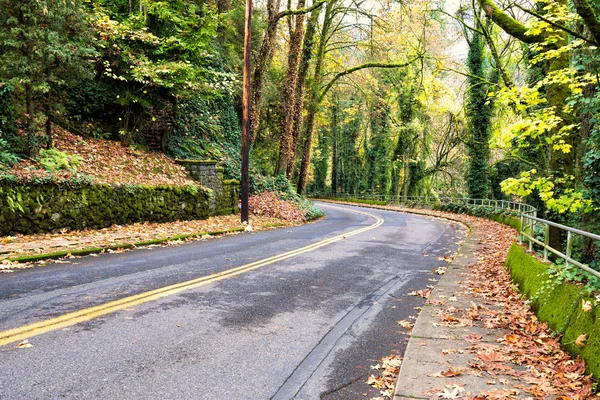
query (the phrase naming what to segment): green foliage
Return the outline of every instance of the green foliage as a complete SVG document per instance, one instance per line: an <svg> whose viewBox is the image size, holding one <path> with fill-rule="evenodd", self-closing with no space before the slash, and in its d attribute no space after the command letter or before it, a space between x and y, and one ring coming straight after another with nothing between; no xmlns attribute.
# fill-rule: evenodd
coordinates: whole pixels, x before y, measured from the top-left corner
<svg viewBox="0 0 600 400"><path fill-rule="evenodd" d="M179 159L217 159L224 168L224 175L226 179L238 179L240 171L241 131L239 120L230 96L222 96L207 100L195 99L186 101L180 104L176 122L167 144L167 153Z"/></svg>
<svg viewBox="0 0 600 400"><path fill-rule="evenodd" d="M0 82L9 82L21 93L27 91L30 96L20 96L23 103L19 108L20 114L30 113L27 108L33 109L33 115L27 117L36 118L42 109L46 118L51 118L57 106L55 98L60 98L75 79L92 75L90 60L98 54L92 44L92 38L82 0L26 0L17 2L10 0L0 0ZM49 138L37 138L35 119L24 118L28 132L27 145L33 155L42 142L47 142Z"/></svg>
<svg viewBox="0 0 600 400"><path fill-rule="evenodd" d="M281 194L285 197L291 197L296 195L295 189L292 186L288 179L282 174L276 175L275 177L258 175L252 174L250 177L250 184L249 189L251 194L258 194L267 191Z"/></svg>
<svg viewBox="0 0 600 400"><path fill-rule="evenodd" d="M324 211L315 206L315 204L309 200L301 196L297 196L297 200L296 201L304 212L304 215L308 222L310 221L324 216Z"/></svg>
<svg viewBox="0 0 600 400"><path fill-rule="evenodd" d="M0 171L7 169L13 165L18 162L19 158L16 154L13 153L9 143L0 136Z"/></svg>
<svg viewBox="0 0 600 400"><path fill-rule="evenodd" d="M74 173L78 172L76 168L78 165L82 164L83 160L80 156L74 155L70 155L62 151L55 149L50 149L46 150L42 149L40 152L39 162L46 171L55 172L61 170L65 170Z"/></svg>
<svg viewBox="0 0 600 400"><path fill-rule="evenodd" d="M2 83L0 80L0 138L4 137L8 138L16 133L17 129L15 122L16 114L13 95L14 91L14 86L9 83Z"/></svg>

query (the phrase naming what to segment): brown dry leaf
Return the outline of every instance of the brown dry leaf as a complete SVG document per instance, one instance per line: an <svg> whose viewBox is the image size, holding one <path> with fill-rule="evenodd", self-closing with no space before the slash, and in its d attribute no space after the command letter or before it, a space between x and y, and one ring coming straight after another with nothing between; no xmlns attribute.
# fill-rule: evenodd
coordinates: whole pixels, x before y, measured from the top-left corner
<svg viewBox="0 0 600 400"><path fill-rule="evenodd" d="M588 336L587 334L582 334L578 336L574 343L578 346L581 347L585 347Z"/></svg>
<svg viewBox="0 0 600 400"><path fill-rule="evenodd" d="M382 359L383 367L383 368L388 369L400 368L402 362L402 358L398 356L392 355L393 356L386 357Z"/></svg>
<svg viewBox="0 0 600 400"><path fill-rule="evenodd" d="M410 292L408 295L421 297L425 299L428 299L431 293L432 289L430 288L427 289Z"/></svg>
<svg viewBox="0 0 600 400"><path fill-rule="evenodd" d="M370 375L368 378L367 383L369 385L379 389L385 389L386 387L385 383L382 377L378 377L374 375Z"/></svg>
<svg viewBox="0 0 600 400"><path fill-rule="evenodd" d="M464 368L457 368L455 369L449 369L445 371L442 371L440 374L445 377L455 377L461 375L462 375L465 370Z"/></svg>
<svg viewBox="0 0 600 400"><path fill-rule="evenodd" d="M411 322L406 320L400 320L402 321L397 321L397 324L403 328L409 330L415 325Z"/></svg>
<svg viewBox="0 0 600 400"><path fill-rule="evenodd" d="M583 300L582 298L582 308L583 312L591 312L593 308L592 305L593 304L589 301Z"/></svg>

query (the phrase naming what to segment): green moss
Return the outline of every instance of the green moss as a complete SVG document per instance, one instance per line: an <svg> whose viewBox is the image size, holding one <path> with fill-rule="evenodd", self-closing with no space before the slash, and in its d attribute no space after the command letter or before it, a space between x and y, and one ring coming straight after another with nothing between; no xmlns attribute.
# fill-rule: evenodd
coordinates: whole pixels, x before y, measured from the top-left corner
<svg viewBox="0 0 600 400"><path fill-rule="evenodd" d="M586 370L597 378L600 377L600 307L596 306L592 312L585 313L581 306L582 300L581 289L576 285L564 282L557 285L552 285L547 273L548 267L534 257L526 253L521 246L513 243L506 261L514 280L522 291L530 299L539 319L547 323L555 331L563 334L561 341L564 348L572 354L577 355L586 361ZM587 334L588 338L585 347L576 346L575 341L582 334Z"/></svg>
<svg viewBox="0 0 600 400"><path fill-rule="evenodd" d="M570 320L579 303L579 297L580 291L576 286L566 283L562 283L556 286L542 287L535 297L532 305L539 319L547 322L550 328L557 332L562 333L566 330Z"/></svg>
<svg viewBox="0 0 600 400"><path fill-rule="evenodd" d="M191 191L187 188L166 186L128 185L114 188L106 185L89 185L70 188L53 184L40 185L9 185L0 187L0 235L19 233L28 234L53 231L63 229L104 228L112 225L146 221L155 222L163 222L179 220L204 219L211 215L207 193L203 191ZM232 213L237 207L235 188L231 187L215 202L220 214Z"/></svg>
<svg viewBox="0 0 600 400"><path fill-rule="evenodd" d="M564 347L571 353L577 355L586 360L586 365L587 371L596 377L600 377L600 307L597 306L592 312L583 312L580 300L561 341ZM581 334L587 334L588 336L585 347L580 347L574 343Z"/></svg>
<svg viewBox="0 0 600 400"><path fill-rule="evenodd" d="M506 264L509 268L514 282L518 285L519 289L528 297L534 296L544 285L548 281L547 266L540 262L532 256L528 255L522 247L514 242L510 249L506 260Z"/></svg>

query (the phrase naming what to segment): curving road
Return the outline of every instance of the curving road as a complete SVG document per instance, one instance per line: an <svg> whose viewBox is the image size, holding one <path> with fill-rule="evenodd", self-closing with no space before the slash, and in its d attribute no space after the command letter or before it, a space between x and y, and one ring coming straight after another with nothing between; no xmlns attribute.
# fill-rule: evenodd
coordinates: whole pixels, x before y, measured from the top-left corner
<svg viewBox="0 0 600 400"><path fill-rule="evenodd" d="M169 247L159 247L78 259L73 262L0 275L0 345L0 398L5 399L320 399L361 399L378 393L364 384L371 368L383 356L404 351L406 335L395 322L413 315L423 299L406 294L429 285L437 278L430 271L444 263L437 258L454 252L465 233L462 226L426 217L355 207L318 203L326 211L327 219L300 227L245 234ZM16 344L27 337L33 347L17 349Z"/></svg>

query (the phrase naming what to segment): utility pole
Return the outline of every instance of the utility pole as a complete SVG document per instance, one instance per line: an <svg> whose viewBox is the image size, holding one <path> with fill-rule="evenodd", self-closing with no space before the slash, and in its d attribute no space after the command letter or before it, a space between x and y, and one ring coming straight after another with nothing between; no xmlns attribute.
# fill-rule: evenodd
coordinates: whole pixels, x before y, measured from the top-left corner
<svg viewBox="0 0 600 400"><path fill-rule="evenodd" d="M242 152L241 157L242 161L241 172L241 221L247 223L249 219L248 201L249 193L249 137L250 123L249 119L250 111L250 71L251 49L251 26L252 0L246 0L245 19L244 59L243 88L243 93L242 106L243 110L242 123Z"/></svg>

